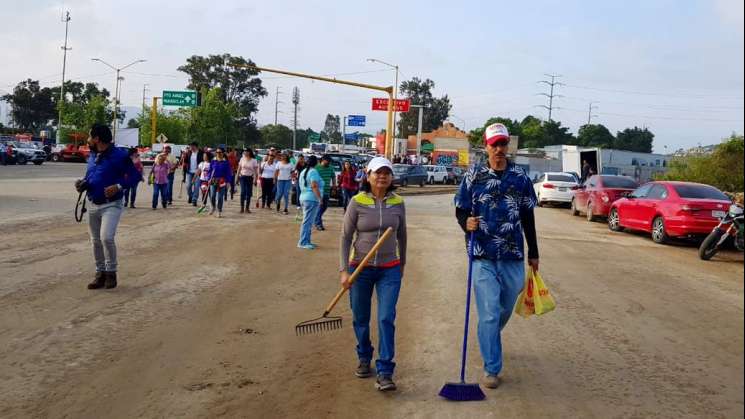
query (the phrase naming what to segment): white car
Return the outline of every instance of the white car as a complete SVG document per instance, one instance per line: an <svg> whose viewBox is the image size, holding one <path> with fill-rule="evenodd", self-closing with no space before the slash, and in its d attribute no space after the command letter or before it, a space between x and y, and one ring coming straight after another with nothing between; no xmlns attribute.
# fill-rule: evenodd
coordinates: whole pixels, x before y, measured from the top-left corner
<svg viewBox="0 0 745 419"><path fill-rule="evenodd" d="M448 179L448 175L447 170L445 166L425 165L427 173L428 184L440 183L445 184Z"/></svg>
<svg viewBox="0 0 745 419"><path fill-rule="evenodd" d="M534 183L534 187L539 207L547 202L562 203L571 203L574 191L580 186L574 176L568 173L556 172L546 172Z"/></svg>

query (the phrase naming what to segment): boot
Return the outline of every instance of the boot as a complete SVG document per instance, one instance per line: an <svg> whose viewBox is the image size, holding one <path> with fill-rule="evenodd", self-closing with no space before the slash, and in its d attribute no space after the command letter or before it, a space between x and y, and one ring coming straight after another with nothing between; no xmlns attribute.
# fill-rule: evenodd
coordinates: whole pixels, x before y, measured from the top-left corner
<svg viewBox="0 0 745 419"><path fill-rule="evenodd" d="M102 272L98 271L95 275L95 279L87 285L87 288L92 290L93 289L99 289L104 287L105 279L105 272Z"/></svg>
<svg viewBox="0 0 745 419"><path fill-rule="evenodd" d="M117 272L105 272L105 288L108 289L112 289L117 287Z"/></svg>

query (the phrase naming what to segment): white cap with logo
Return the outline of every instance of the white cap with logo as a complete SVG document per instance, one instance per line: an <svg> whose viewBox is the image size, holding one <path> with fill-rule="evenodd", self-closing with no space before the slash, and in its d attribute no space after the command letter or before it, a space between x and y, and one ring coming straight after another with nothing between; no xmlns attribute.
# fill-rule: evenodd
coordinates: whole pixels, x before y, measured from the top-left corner
<svg viewBox="0 0 745 419"><path fill-rule="evenodd" d="M391 162L387 159L383 157L376 157L371 159L367 166L367 172L376 172L380 169L385 167L389 168L392 172L393 168Z"/></svg>

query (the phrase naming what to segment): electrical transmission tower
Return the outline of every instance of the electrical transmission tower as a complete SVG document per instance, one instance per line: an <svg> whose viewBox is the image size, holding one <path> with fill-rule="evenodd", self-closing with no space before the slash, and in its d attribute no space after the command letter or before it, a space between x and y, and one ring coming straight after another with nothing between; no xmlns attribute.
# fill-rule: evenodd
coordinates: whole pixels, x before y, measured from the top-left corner
<svg viewBox="0 0 745 419"><path fill-rule="evenodd" d="M556 86L566 86L562 83L555 80L562 75L544 74L548 77L550 77L551 81L545 80L538 81L538 83L544 83L550 87L549 93L538 93L538 95L546 96L549 100L548 106L544 105L536 105L548 110L548 121L551 122L552 120L552 113L554 109L560 109L553 106L554 98L564 97L554 93Z"/></svg>
<svg viewBox="0 0 745 419"><path fill-rule="evenodd" d="M590 102L588 106L588 118L587 125L590 125L593 117L594 118L598 116L592 113L595 110L599 108L595 104L599 103L597 102Z"/></svg>
<svg viewBox="0 0 745 419"><path fill-rule="evenodd" d="M297 119L297 108L300 101L300 95L298 87L294 87L292 95L292 102L294 106L293 130L293 150L296 150L296 141Z"/></svg>
<svg viewBox="0 0 745 419"><path fill-rule="evenodd" d="M67 11L61 21L65 23L65 39L64 44L61 48L63 51L62 80L60 94L58 114L57 135L57 142L60 143L62 142L61 131L63 114L64 100L65 72L66 74L66 59L67 51L72 50L68 46L68 35L69 21L71 20L69 11Z"/></svg>
<svg viewBox="0 0 745 419"><path fill-rule="evenodd" d="M278 113L280 112L278 108L278 105L284 102L279 101L279 94L281 93L279 85L276 89L275 96L275 112L274 125L278 125Z"/></svg>

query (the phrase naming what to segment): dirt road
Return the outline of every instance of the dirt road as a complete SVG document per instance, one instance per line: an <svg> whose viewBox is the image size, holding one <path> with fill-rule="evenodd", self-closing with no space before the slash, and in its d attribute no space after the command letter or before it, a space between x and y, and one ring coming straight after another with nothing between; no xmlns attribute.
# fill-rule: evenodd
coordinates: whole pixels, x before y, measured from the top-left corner
<svg viewBox="0 0 745 419"><path fill-rule="evenodd" d="M339 285L336 273L340 210L330 210L327 232L313 233L320 249L306 252L295 247L298 228L292 217L268 212L239 217L233 201L224 220L199 216L181 202L170 210L128 209L118 232L121 286L113 291L89 291L84 288L93 271L85 224L75 224L70 213L73 198L61 193L53 210L29 219L16 214L0 225L0 417L130 418L135 417L388 417L405 418L458 417L734 418L743 416L743 255L729 252L711 262L701 262L692 247L655 245L646 236L610 233L602 223L590 224L563 209L539 208L537 214L543 273L559 304L556 311L540 318L514 318L503 333L506 354L503 386L479 403L454 404L437 398L441 385L457 378L464 301L466 266L461 235L453 219L450 195L407 197L410 255L398 308L396 393L382 394L373 390L373 381L356 379L352 373L356 363L348 301L338 307L346 322L342 331L296 338L294 324L318 316ZM34 195L0 178L0 216L13 203ZM480 355L472 338L467 375L475 381L480 373ZM55 191L70 183L51 179L42 185ZM141 186L142 207L149 196Z"/></svg>

